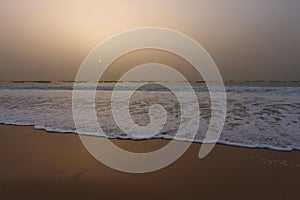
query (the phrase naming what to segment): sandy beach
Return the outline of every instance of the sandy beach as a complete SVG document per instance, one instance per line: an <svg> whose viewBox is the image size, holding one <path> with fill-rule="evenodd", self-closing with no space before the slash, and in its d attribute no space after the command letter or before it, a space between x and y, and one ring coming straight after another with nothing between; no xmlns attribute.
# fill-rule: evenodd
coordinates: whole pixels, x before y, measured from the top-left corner
<svg viewBox="0 0 300 200"><path fill-rule="evenodd" d="M131 174L119 172L105 166L90 155L82 144L78 136L74 134L48 133L41 130L36 130L32 127L0 125L1 141L0 150L0 199L122 199L197 199L201 198L206 199L297 199L300 194L299 188L300 178L300 151L284 152L262 149L255 149L234 147L223 145L217 145L207 158L200 160L197 156L201 144L193 144L190 148L181 158L171 165L161 170L145 174ZM142 141L114 140L115 143L123 148L139 152L152 150L160 147L167 143L167 140L152 140Z"/></svg>

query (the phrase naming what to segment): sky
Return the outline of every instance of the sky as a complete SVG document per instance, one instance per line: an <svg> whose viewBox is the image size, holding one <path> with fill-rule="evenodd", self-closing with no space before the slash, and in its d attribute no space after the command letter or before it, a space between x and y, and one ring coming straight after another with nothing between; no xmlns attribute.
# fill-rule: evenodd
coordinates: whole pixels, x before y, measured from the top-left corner
<svg viewBox="0 0 300 200"><path fill-rule="evenodd" d="M177 30L191 37L201 44L211 56L219 68L224 80L300 80L300 0L294 0L157 0L81 0L0 0L0 81L19 80L74 80L76 73L87 54L98 44L110 36L133 28L153 26ZM143 60L146 53L149 53L148 58L153 58L152 54L157 54L157 52L138 52L123 64L121 59L116 63L115 70L107 74L107 79L114 79L119 67L136 63L138 59ZM188 74L192 74L192 70L185 66L183 61L179 61L173 65L183 63L182 67L177 67ZM152 59L145 59L148 63Z"/></svg>

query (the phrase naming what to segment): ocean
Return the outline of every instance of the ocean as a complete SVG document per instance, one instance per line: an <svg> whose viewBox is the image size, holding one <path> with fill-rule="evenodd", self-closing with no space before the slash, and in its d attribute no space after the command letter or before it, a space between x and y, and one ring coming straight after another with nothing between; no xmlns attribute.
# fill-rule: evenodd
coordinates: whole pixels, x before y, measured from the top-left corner
<svg viewBox="0 0 300 200"><path fill-rule="evenodd" d="M227 102L227 112L225 124L221 136L217 142L221 144L254 148L265 148L282 151L300 150L300 82L256 81L244 82L226 82ZM18 81L16 82L0 82L0 123L12 125L30 125L38 129L43 129L49 132L72 133L77 133L74 123L72 109L72 95L73 81L53 82L47 81L25 82ZM133 121L140 126L146 126L149 122L149 108L153 103L163 105L167 113L167 120L162 130L151 138L171 139L176 135L180 122L180 107L176 98L173 93L164 87L155 84L148 81L145 86L138 89L130 100L129 110ZM114 121L111 111L111 94L113 90L126 92L132 90L132 82L124 82L114 89L114 82L98 82L95 101L88 99L84 99L83 105L95 105L97 116L105 135L98 135L104 137L126 139L137 139L121 130ZM192 85L198 99L200 110L200 121L197 136L192 138L189 134L181 138L182 140L193 141L201 143L205 135L210 121L211 105L208 91L204 83L195 81ZM76 88L84 92L93 88L94 83L86 83L84 87ZM84 124L88 126L91 121L87 118Z"/></svg>

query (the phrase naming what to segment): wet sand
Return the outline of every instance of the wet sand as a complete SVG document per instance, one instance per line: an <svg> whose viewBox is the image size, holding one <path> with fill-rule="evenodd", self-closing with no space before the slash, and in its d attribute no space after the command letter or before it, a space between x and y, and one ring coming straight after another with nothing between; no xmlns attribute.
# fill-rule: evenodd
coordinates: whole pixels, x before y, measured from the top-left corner
<svg viewBox="0 0 300 200"><path fill-rule="evenodd" d="M188 151L179 159L168 167L154 172L143 174L130 174L117 171L107 167L92 157L82 144L78 136L73 134L50 133L40 130L36 130L32 127L0 125L0 199L122 199L258 199L298 199L300 195L300 151L284 152L262 149L255 149L235 147L223 145L217 145L209 155L203 159L198 159L198 152L201 144L192 144ZM144 152L158 148L166 144L167 140L132 141L124 140L112 140L118 145L126 149L138 152Z"/></svg>

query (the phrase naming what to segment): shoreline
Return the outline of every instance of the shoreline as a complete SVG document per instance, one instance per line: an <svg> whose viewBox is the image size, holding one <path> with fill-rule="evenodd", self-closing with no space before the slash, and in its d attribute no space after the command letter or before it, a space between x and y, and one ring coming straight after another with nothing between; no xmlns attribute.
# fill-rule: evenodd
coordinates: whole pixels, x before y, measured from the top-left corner
<svg viewBox="0 0 300 200"><path fill-rule="evenodd" d="M300 148L297 147L285 148L271 146L263 145L257 146L259 145L250 145L244 144L225 141L220 141L220 138L219 141L214 145L222 145L235 147L253 149L262 149L275 151L284 152L289 152L296 151L300 152ZM72 134L78 136L78 134L74 132L68 131L47 130L46 128L36 128L36 125L21 125L5 123L0 123L0 126L27 127L31 127L36 130L44 131L48 133L55 134ZM170 141L174 139L172 138L164 137L158 138L160 137L155 137L143 139L137 138L131 138L113 137L109 138L104 136L84 135L90 137L95 137L106 138L112 140L120 140L137 141L158 140L165 140ZM181 142L186 142L193 143L201 145L206 144L213 144L211 143L202 143L204 142L194 140L192 141L185 139L178 139L174 141Z"/></svg>
<svg viewBox="0 0 300 200"><path fill-rule="evenodd" d="M198 154L201 144L194 142L185 154L175 162L165 168L154 172L143 174L130 174L117 171L105 166L90 155L81 142L77 134L55 134L25 126L16 126L0 125L0 199L35 199L39 198L46 199L97 199L101 198L120 199L153 199L157 198L170 199L192 199L197 198L224 199L297 199L300 195L299 187L300 181L300 151L283 152L264 149L251 149L217 144L211 153L203 159L198 159ZM166 144L166 140L156 139L143 141L123 140L110 140L120 147L137 152L144 152L157 149Z"/></svg>

